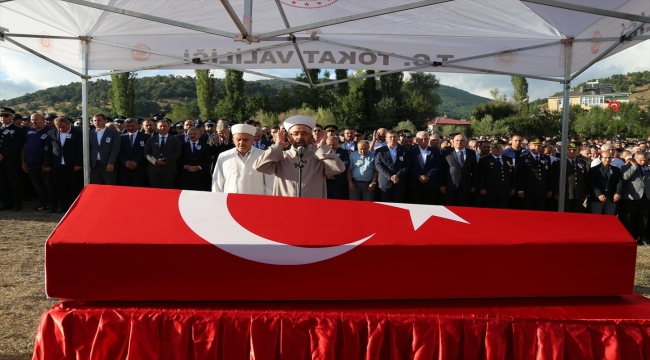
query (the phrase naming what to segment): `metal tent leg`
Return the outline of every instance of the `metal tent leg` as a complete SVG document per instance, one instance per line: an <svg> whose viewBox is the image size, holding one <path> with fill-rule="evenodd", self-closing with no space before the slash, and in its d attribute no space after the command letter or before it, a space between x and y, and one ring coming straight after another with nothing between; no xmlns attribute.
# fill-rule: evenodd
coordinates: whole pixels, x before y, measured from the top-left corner
<svg viewBox="0 0 650 360"><path fill-rule="evenodd" d="M82 53L82 70L83 76L81 77L82 93L82 120L83 142L83 168L84 186L88 185L90 181L90 162L89 143L88 100L88 59L89 45L87 39L81 39Z"/></svg>
<svg viewBox="0 0 650 360"><path fill-rule="evenodd" d="M567 38L564 49L565 65L563 107L562 126L561 141L562 147L559 179L560 179L559 187L558 212L564 212L564 208L566 187L566 170L567 158L568 136L569 121L570 99L570 86L571 72L572 50L572 41Z"/></svg>

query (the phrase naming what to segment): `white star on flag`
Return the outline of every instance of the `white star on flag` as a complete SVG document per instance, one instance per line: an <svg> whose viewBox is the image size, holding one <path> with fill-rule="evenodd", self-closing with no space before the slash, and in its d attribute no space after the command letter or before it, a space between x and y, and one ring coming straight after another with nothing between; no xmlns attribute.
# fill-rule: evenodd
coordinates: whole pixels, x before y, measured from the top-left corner
<svg viewBox="0 0 650 360"><path fill-rule="evenodd" d="M378 202L381 204L409 210L414 230L416 230L432 216L434 216L451 220L469 224L469 223L445 207L443 206L423 205L415 204L393 203Z"/></svg>

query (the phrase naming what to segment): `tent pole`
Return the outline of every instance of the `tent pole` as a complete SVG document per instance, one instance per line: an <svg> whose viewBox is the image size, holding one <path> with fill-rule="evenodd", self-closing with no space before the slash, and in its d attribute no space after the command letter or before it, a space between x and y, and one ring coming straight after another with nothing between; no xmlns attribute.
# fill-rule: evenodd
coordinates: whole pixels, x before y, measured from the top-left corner
<svg viewBox="0 0 650 360"><path fill-rule="evenodd" d="M90 164L89 141L88 103L88 61L89 45L87 39L82 39L81 42L82 50L81 54L82 58L82 68L83 76L81 77L82 91L82 127L83 135L82 133L83 151L83 168L84 186L88 185L90 181Z"/></svg>
<svg viewBox="0 0 650 360"><path fill-rule="evenodd" d="M244 3L244 9L243 24L248 34L252 34L253 18L253 1L251 0L245 0Z"/></svg>
<svg viewBox="0 0 650 360"><path fill-rule="evenodd" d="M211 34L230 38L234 38L235 33L228 32L187 23L177 21L169 19L146 14L96 3L84 0L60 0L62 1L78 5L115 13L164 24L196 31Z"/></svg>
<svg viewBox="0 0 650 360"><path fill-rule="evenodd" d="M448 2L454 0L423 0L406 4L370 11L327 20L293 27L287 27L286 29L273 31L261 34L259 34L259 39L261 39L305 31L352 21L354 21L388 14L415 9L422 7L430 6Z"/></svg>
<svg viewBox="0 0 650 360"><path fill-rule="evenodd" d="M66 66L47 57L39 53L20 43L6 36L1 37L7 41L34 55L57 66L62 68L78 76L82 76L82 74Z"/></svg>
<svg viewBox="0 0 650 360"><path fill-rule="evenodd" d="M585 13L589 13L608 17L617 18L645 23L650 23L650 17L608 10L576 4L573 4L561 1L551 0L523 0L521 1L534 3L547 6L566 9Z"/></svg>
<svg viewBox="0 0 650 360"><path fill-rule="evenodd" d="M572 39L567 39L565 43L564 54L565 65L564 86L563 108L561 140L562 148L561 154L559 191L558 208L558 212L564 212L564 207L566 187L566 172L568 141L569 115L570 105L570 87L571 71L572 49Z"/></svg>
<svg viewBox="0 0 650 360"><path fill-rule="evenodd" d="M599 61L610 53L614 50L625 41L630 40L633 36L632 34L639 30L644 24L640 23L632 29L618 39L616 43L612 45L591 61L581 69L574 74L571 78L571 80L575 78L581 74L594 64Z"/></svg>
<svg viewBox="0 0 650 360"><path fill-rule="evenodd" d="M309 83L310 87L314 87L314 82L311 78L308 69L301 52L296 41L296 39L293 33L291 32L290 37L299 60L301 64L302 68ZM282 5L279 0L275 0L275 2L286 28L291 28L287 18Z"/></svg>

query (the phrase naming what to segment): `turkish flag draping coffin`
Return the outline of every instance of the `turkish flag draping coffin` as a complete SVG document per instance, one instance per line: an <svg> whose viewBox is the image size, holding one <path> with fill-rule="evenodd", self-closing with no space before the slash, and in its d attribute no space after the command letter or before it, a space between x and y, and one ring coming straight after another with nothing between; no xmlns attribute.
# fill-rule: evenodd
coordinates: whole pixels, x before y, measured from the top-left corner
<svg viewBox="0 0 650 360"><path fill-rule="evenodd" d="M89 185L46 242L46 292L52 298L86 300L246 300L462 298L618 295L632 293L637 245L614 216L396 204L215 193Z"/></svg>

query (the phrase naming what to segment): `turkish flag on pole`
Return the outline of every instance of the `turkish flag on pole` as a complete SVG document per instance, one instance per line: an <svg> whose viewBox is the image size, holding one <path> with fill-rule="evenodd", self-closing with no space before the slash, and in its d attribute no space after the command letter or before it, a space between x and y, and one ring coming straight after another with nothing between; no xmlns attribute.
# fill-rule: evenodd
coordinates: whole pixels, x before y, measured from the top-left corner
<svg viewBox="0 0 650 360"><path fill-rule="evenodd" d="M620 103L622 103L619 101L610 101L608 104L609 108L613 111L611 112L619 112Z"/></svg>

